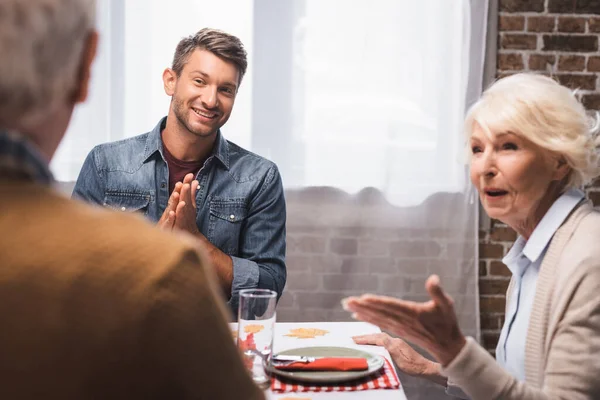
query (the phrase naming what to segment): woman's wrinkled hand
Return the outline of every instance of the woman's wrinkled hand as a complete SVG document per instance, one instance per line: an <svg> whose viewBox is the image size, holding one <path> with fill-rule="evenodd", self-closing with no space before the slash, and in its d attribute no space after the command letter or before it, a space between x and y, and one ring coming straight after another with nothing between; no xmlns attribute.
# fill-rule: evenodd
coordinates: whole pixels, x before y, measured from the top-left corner
<svg viewBox="0 0 600 400"><path fill-rule="evenodd" d="M439 277L432 275L427 281L425 286L432 300L421 303L402 300L384 296L379 296L368 294L358 297L350 297L343 301L344 308L353 313L353 318L377 325L383 330L388 331L418 345L426 350L431 354L444 366L450 363L465 345L466 340L459 328L452 300L449 296L445 294L440 285Z"/></svg>
<svg viewBox="0 0 600 400"><path fill-rule="evenodd" d="M412 376L419 377L427 374L431 369L434 362L426 358L413 349L410 345L400 338L393 338L385 333L377 333L355 336L352 338L356 344L365 345L374 345L384 347L389 353L395 363L400 370L405 373Z"/></svg>

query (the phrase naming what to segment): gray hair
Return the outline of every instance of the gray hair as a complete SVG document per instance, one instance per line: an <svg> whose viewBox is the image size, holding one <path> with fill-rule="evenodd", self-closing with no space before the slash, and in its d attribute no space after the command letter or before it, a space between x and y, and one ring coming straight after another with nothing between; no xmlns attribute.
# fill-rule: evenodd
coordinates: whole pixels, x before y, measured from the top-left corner
<svg viewBox="0 0 600 400"><path fill-rule="evenodd" d="M197 49L201 49L209 51L223 60L233 63L237 67L239 74L239 80L238 84L240 84L247 68L247 54L241 41L237 37L216 29L204 28L194 35L183 38L178 44L173 59L172 68L179 77L191 53Z"/></svg>
<svg viewBox="0 0 600 400"><path fill-rule="evenodd" d="M82 52L89 33L94 29L95 23L96 0L0 0L0 47L2 54L0 64L0 124L28 125L34 123L56 109L72 96L77 85Z"/></svg>

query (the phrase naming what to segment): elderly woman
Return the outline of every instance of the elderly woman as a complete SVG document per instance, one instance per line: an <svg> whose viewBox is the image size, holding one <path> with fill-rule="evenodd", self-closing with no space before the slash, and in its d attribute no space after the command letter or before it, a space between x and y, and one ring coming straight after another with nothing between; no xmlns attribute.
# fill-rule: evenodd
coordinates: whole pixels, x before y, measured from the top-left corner
<svg viewBox="0 0 600 400"><path fill-rule="evenodd" d="M569 90L546 77L530 74L518 74L500 80L488 89L468 113L465 125L471 152L470 176L488 215L507 224L520 235L503 261L513 274L507 293L506 317L494 359L471 338L464 337L457 323L452 300L442 289L437 276L430 276L425 285L432 300L421 303L371 295L345 299L344 306L355 318L375 324L426 349L438 362L427 360L400 339L381 334L354 338L357 343L385 345L401 370L447 386L450 390L457 387L474 399L599 399L600 392L600 215L585 198L580 188L599 175L596 126L592 127L583 107Z"/></svg>

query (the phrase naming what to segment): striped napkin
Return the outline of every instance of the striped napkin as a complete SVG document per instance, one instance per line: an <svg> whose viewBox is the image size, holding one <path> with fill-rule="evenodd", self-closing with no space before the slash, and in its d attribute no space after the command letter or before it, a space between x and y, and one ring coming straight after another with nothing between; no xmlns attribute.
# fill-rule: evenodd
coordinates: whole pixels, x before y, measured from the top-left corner
<svg viewBox="0 0 600 400"><path fill-rule="evenodd" d="M400 387L400 382L393 367L386 358L383 371L374 376L350 385L342 386L313 386L290 383L280 381L277 377L273 377L271 384L271 390L274 392L325 392L350 391L359 391L375 389L396 389Z"/></svg>

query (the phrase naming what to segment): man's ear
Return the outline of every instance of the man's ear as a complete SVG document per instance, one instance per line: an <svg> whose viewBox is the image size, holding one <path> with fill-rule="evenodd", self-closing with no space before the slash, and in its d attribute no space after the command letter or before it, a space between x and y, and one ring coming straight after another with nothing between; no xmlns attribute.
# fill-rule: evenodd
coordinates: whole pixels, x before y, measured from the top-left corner
<svg viewBox="0 0 600 400"><path fill-rule="evenodd" d="M91 68L97 52L98 39L98 35L97 31L92 31L86 38L81 58L77 84L74 93L74 103L82 103L87 99L91 75Z"/></svg>
<svg viewBox="0 0 600 400"><path fill-rule="evenodd" d="M163 73L163 82L165 93L169 96L173 96L175 92L175 89L178 77L176 72L172 69L170 68L166 68Z"/></svg>

